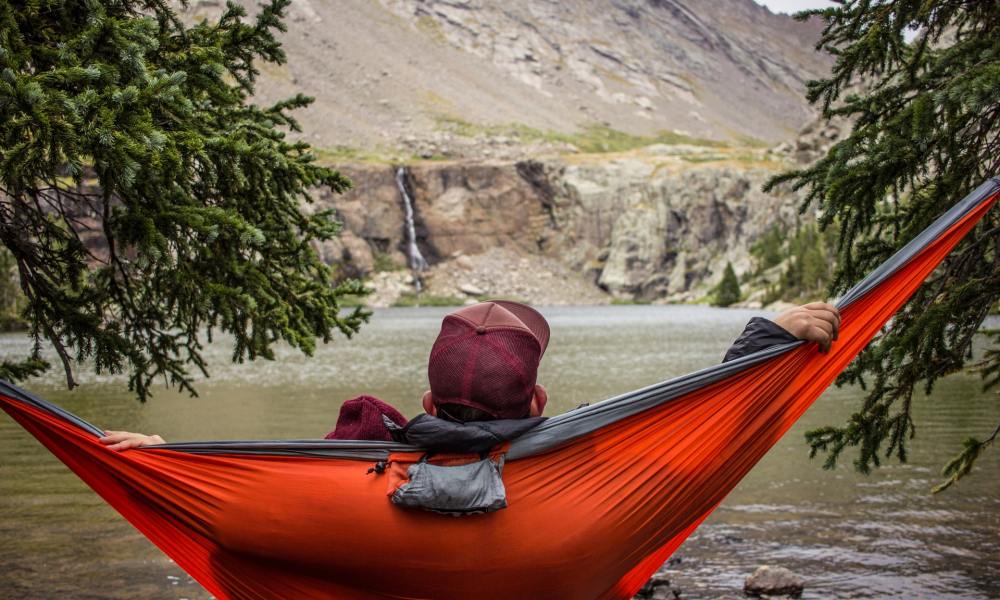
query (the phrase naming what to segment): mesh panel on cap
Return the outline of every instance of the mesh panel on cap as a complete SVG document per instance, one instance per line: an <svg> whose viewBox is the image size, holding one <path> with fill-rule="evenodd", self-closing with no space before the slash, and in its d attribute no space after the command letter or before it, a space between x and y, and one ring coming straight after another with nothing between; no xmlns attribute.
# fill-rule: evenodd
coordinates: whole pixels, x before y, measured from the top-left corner
<svg viewBox="0 0 1000 600"><path fill-rule="evenodd" d="M492 327L481 334L464 319L446 317L431 353L428 374L435 402L461 404L482 410L498 418L520 418L527 414L537 374L537 366L541 355L538 342L534 336L520 328Z"/></svg>
<svg viewBox="0 0 1000 600"><path fill-rule="evenodd" d="M518 302L503 300L493 300L491 302L500 306L507 310L516 316L534 335L541 347L541 353L544 354L550 337L550 330L547 322L543 316L535 309L527 305Z"/></svg>

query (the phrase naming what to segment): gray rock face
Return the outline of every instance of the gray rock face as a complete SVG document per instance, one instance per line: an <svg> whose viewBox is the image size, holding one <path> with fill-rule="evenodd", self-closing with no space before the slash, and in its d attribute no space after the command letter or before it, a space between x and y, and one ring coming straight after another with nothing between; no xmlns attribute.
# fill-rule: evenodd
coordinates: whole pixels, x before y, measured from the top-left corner
<svg viewBox="0 0 1000 600"><path fill-rule="evenodd" d="M728 261L740 275L752 267L748 248L772 226L795 223L799 198L791 194L764 194L759 189L773 171L763 167L741 168L724 161L691 164L676 156L635 155L610 161L575 164L556 159L524 162L464 162L424 164L408 169L408 183L412 191L418 246L436 273L469 271L477 262L472 259L500 249L504 251L488 261L495 269L503 267L493 259L502 255L518 264L525 258L525 270L574 271L614 296L628 299L686 301L702 297L718 282ZM391 166L352 166L341 169L355 182L352 190L343 196L322 196L319 205L335 207L345 227L340 239L321 248L327 261L350 260L348 273L365 276L379 264L405 265L403 209ZM514 290L493 289L508 280L499 276L477 283L451 276L437 278L448 283L449 293L469 294L460 288L466 283L491 294L511 294ZM587 294L588 302L600 297Z"/></svg>
<svg viewBox="0 0 1000 600"><path fill-rule="evenodd" d="M702 296L719 281L726 262L731 262L739 275L751 268L749 248L758 237L777 224L795 222L798 198L784 194L765 194L759 190L771 173L765 169L741 169L726 165L697 167L674 170L636 160L623 161L565 168L558 182L563 192L559 213L563 231L574 243L563 243L568 259L580 268L588 264L600 273L596 282L614 295L647 300L662 298L684 302Z"/></svg>
<svg viewBox="0 0 1000 600"><path fill-rule="evenodd" d="M650 277L661 270L670 229L665 222L665 216L659 206L640 205L623 212L614 222L611 232L607 258L598 278L598 283L602 288L640 295L649 290Z"/></svg>
<svg viewBox="0 0 1000 600"><path fill-rule="evenodd" d="M744 584L744 592L751 596L782 596L799 597L804 589L804 580L786 568L778 567L760 566L751 576L747 578Z"/></svg>

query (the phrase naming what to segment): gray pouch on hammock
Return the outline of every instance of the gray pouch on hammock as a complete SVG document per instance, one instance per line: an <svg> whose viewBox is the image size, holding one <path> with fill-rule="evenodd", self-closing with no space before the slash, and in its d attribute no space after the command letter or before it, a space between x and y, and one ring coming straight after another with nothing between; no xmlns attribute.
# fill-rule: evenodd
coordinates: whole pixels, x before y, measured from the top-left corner
<svg viewBox="0 0 1000 600"><path fill-rule="evenodd" d="M503 455L496 462L488 457L475 462L453 466L442 466L429 463L426 456L408 468L409 481L403 484L392 493L391 500L396 505L423 509L456 516L486 513L506 508L506 491L502 479Z"/></svg>

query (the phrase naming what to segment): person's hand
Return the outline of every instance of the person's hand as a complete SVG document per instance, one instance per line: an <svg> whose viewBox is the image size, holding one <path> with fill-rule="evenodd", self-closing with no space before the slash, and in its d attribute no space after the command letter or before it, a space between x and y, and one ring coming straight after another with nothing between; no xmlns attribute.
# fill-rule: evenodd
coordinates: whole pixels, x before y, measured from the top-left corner
<svg viewBox="0 0 1000 600"><path fill-rule="evenodd" d="M107 431L104 437L99 438L100 443L104 444L112 450L118 451L152 445L165 443L163 439L158 435L148 435L137 433L118 431Z"/></svg>
<svg viewBox="0 0 1000 600"><path fill-rule="evenodd" d="M788 309L782 312L774 318L773 322L784 328L797 338L818 343L822 353L828 352L833 341L837 340L839 334L840 318L839 312L835 306L824 302L815 302Z"/></svg>

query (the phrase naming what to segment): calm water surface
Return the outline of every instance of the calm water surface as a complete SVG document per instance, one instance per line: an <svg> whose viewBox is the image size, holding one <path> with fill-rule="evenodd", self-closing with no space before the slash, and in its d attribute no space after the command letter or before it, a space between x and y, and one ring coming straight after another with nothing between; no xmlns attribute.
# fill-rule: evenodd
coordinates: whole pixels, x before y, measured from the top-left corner
<svg viewBox="0 0 1000 600"><path fill-rule="evenodd" d="M978 378L960 374L940 384L931 398L917 399L918 438L907 465L891 464L868 478L854 474L847 465L830 473L809 459L801 434L810 427L842 421L863 396L854 389L830 390L741 483L707 522L681 547L667 571L685 598L737 598L745 577L761 564L784 565L807 579L805 598L1000 598L1000 451L986 454L975 475L944 495L929 495L941 465L968 436L990 432L1000 414L1000 396L981 393ZM429 348L446 309L395 309L380 311L357 338L323 347L310 359L291 351L279 352L276 361L242 365L229 364L225 343L211 348L212 378L199 383L201 397L193 399L164 390L143 406L129 396L121 379L81 374L85 385L71 393L64 390L56 371L25 386L106 428L159 433L169 440L321 437L333 426L342 400L365 392L390 401L408 415L418 414ZM79 598L202 599L210 596L143 538L5 414L0 417L0 598ZM695 307L618 306L543 309L554 331L539 377L550 391L549 415L717 362L753 312ZM28 343L22 336L0 336L0 359L27 351Z"/></svg>

